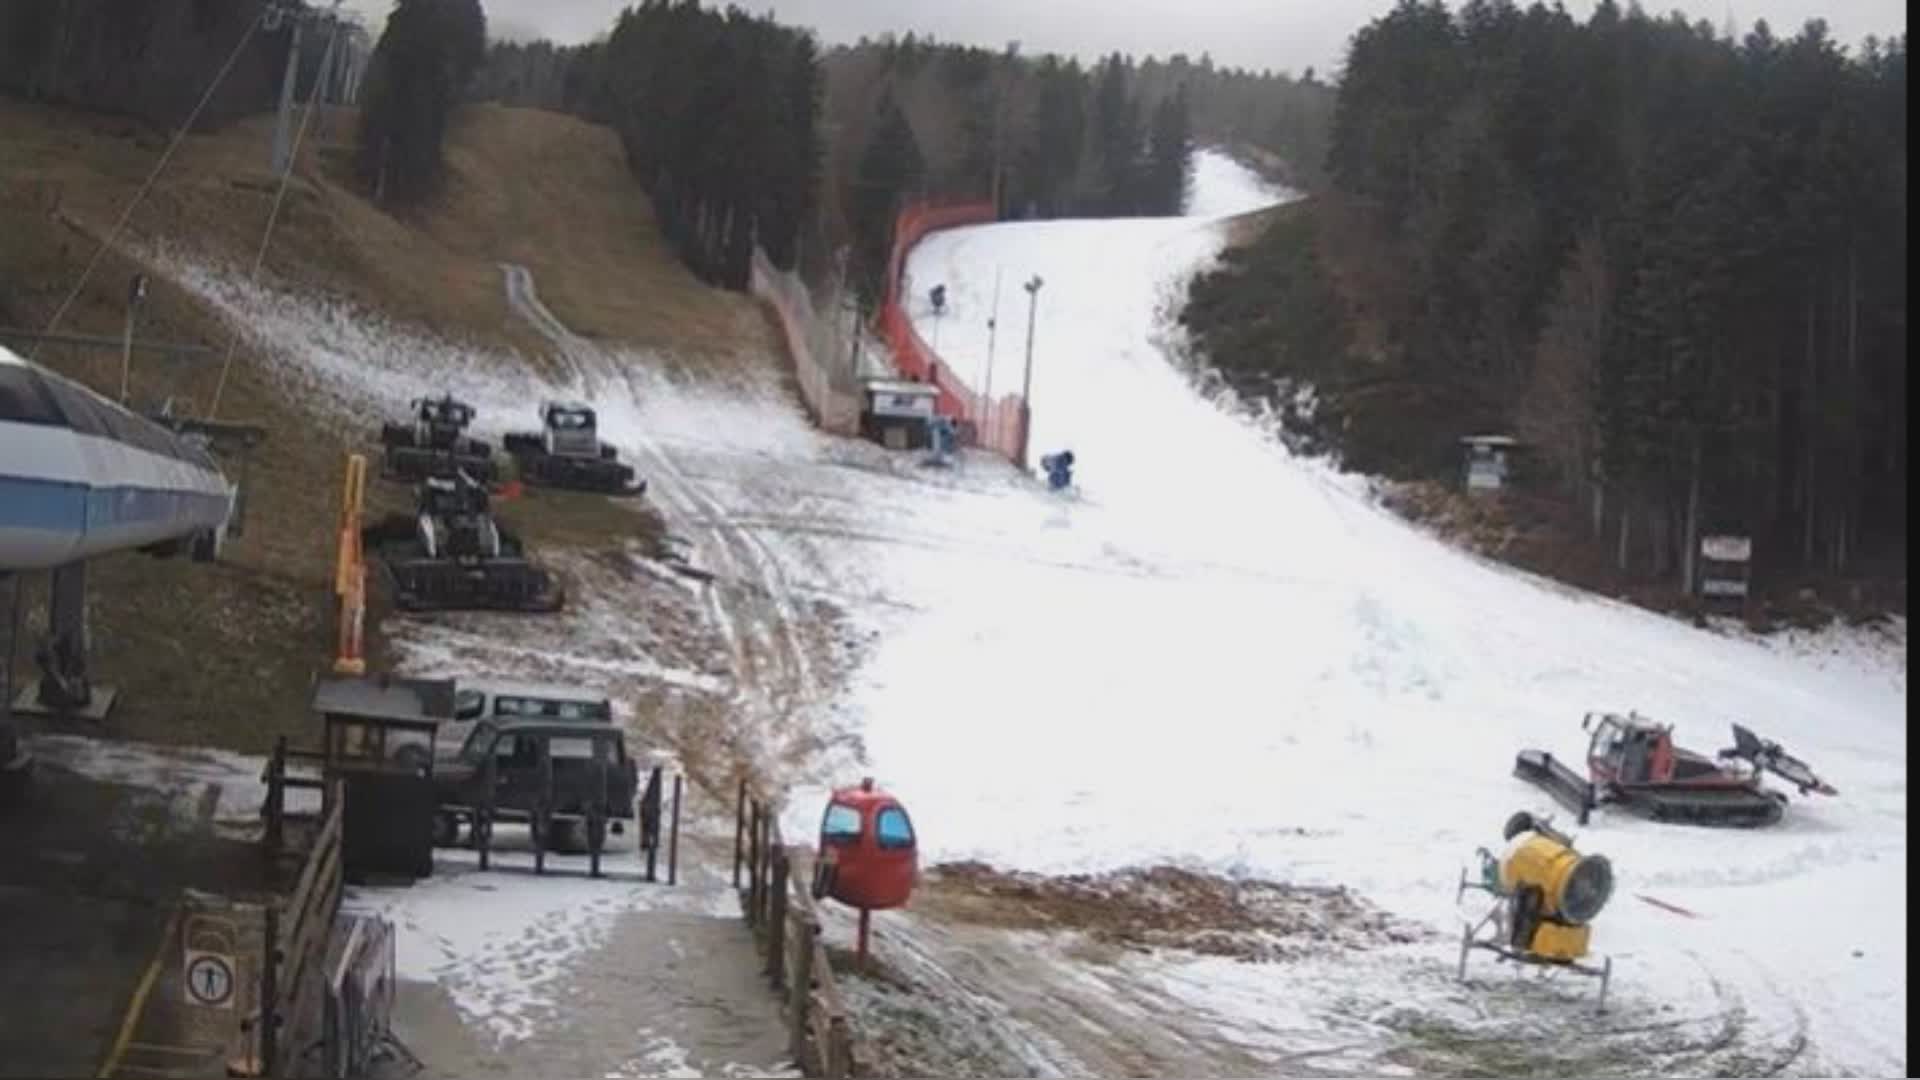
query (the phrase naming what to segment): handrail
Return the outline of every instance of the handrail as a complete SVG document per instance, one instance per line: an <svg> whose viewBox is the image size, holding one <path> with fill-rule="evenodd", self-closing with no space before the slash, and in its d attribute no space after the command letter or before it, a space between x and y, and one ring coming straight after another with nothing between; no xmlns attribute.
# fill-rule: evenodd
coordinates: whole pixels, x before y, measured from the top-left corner
<svg viewBox="0 0 1920 1080"><path fill-rule="evenodd" d="M740 783L737 802L734 884L740 896L747 922L767 944L767 974L776 987L786 992L792 1056L808 1076L834 1078L858 1076L863 1054L852 1031L849 1012L838 990L811 891L812 854L805 846L784 844L772 805L753 794L745 780Z"/></svg>

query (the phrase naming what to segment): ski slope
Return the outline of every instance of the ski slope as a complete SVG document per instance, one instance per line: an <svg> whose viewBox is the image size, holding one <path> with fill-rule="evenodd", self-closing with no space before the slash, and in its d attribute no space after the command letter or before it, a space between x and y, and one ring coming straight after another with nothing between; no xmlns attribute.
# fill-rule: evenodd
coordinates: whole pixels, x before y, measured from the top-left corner
<svg viewBox="0 0 1920 1080"><path fill-rule="evenodd" d="M1510 776L1515 751L1532 746L1579 758L1583 711L1633 709L1675 724L1680 744L1710 753L1730 744L1729 720L1784 743L1841 789L1839 799L1795 800L1779 828L1749 832L1659 826L1603 811L1576 839L1613 860L1619 886L1596 926L1595 950L1616 957L1613 994L1631 1009L1717 1008L1757 1061L1857 1075L1900 1075L1906 1042L1906 721L1904 640L1890 660L1852 654L1844 637L1808 650L1711 633L1520 574L1448 547L1377 508L1354 479L1290 455L1269 435L1195 392L1167 358L1169 316L1186 279L1218 252L1221 217L1281 199L1220 155L1199 156L1193 216L1157 220L999 224L932 234L909 257L915 295L944 282L949 306L937 332L947 362L980 385L1000 276L994 388L1020 386L1030 275L1041 275L1032 356L1033 456L1069 447L1077 454L1078 498L1011 496L944 516L938 529L970 540L936 552L888 547L875 574L917 614L892 619L846 700L878 780L906 799L922 832L923 863L974 858L1012 869L1063 872L1167 861L1303 883L1341 883L1443 935L1422 958L1436 972L1452 967L1462 916L1478 917L1474 896L1455 906L1457 875L1514 811L1559 812L1545 796ZM811 829L818 803L797 798L793 829ZM1637 893L1690 910L1691 918L1636 899ZM931 340L931 312L912 312Z"/></svg>
<svg viewBox="0 0 1920 1080"><path fill-rule="evenodd" d="M579 589L579 611L545 622L479 617L426 621L406 636L416 664L496 633L545 679L563 672L637 696L657 683L721 702L728 743L818 745L811 779L844 784L868 771L909 803L928 863L965 858L1054 873L1167 861L1306 884L1340 883L1436 932L1422 945L1321 968L1132 958L1123 971L1240 1042L1273 1028L1271 1072L1304 1044L1397 1039L1376 1017L1401 1008L1484 1026L1510 976L1479 961L1468 989L1454 988L1457 875L1515 809L1556 810L1509 772L1523 746L1577 754L1584 710L1633 708L1676 723L1684 746L1718 750L1735 718L1784 743L1841 788L1839 799L1795 803L1780 828L1752 833L1661 827L1603 813L1578 841L1614 861L1619 889L1596 925L1595 949L1615 957L1616 1031L1686 1024L1719 1051L1677 1050L1636 1071L1896 1075L1905 1071L1905 644L1874 655L1843 635L1760 643L1712 634L1524 576L1444 546L1373 506L1362 482L1288 455L1264 430L1198 394L1167 361L1168 324L1186 277L1218 251L1221 218L1280 199L1220 155L1200 154L1189 218L998 225L934 234L912 254L915 302L936 282L949 286L940 349L961 374L984 377L996 271L1001 277L993 390L1020 386L1028 311L1020 283L1039 273L1032 384L1035 455L1070 446L1079 457L1077 497L1059 498L995 460L972 454L952 473L813 431L769 360L765 385L724 387L666 379L647 355L575 342L511 270L504 285L572 363L570 378L540 379L519 359L440 340L295 288L265 288L184 253L151 252L147 261L243 329L291 390L357 434L413 396L454 389L481 409L477 435L522 426L541 397L581 397L599 409L606 437L654 483L648 497L719 582L695 599L731 658L717 675L674 648L659 599ZM527 994L485 993L461 1004L474 1021L519 1032ZM1575 1038L1594 1034L1584 985L1548 1001L1542 1022ZM607 912L596 909L541 962L566 971L584 963ZM822 612L861 644L851 675L830 679ZM794 791L786 831L801 838L818 826L818 788ZM462 950L443 978L480 988L491 961ZM1688 909L1693 919L1638 901L1637 893Z"/></svg>

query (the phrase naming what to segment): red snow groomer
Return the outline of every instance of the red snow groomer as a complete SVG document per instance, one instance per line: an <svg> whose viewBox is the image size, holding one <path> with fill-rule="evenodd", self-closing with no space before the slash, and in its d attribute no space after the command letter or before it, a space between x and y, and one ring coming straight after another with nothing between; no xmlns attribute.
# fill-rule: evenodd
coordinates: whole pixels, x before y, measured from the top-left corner
<svg viewBox="0 0 1920 1080"><path fill-rule="evenodd" d="M1673 745L1672 725L1658 724L1638 714L1587 713L1581 727L1591 733L1585 779L1546 751L1528 750L1518 753L1513 774L1542 788L1577 815L1583 827L1596 806L1614 802L1655 821L1722 827L1754 827L1776 824L1784 814L1788 797L1763 785L1762 774L1770 772L1796 786L1801 794L1838 794L1803 762L1739 724L1731 724L1734 744L1714 758Z"/></svg>

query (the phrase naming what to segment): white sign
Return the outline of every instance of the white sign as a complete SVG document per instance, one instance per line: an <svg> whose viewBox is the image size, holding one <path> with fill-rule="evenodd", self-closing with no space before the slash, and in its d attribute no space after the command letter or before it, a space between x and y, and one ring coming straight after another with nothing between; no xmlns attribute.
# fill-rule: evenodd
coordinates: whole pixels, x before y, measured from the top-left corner
<svg viewBox="0 0 1920 1080"><path fill-rule="evenodd" d="M1703 537L1701 541L1701 556L1712 561L1742 563L1750 561L1752 553L1752 542L1750 537L1725 535Z"/></svg>
<svg viewBox="0 0 1920 1080"><path fill-rule="evenodd" d="M226 954L189 950L185 954L184 982L189 1003L201 1007L231 1010L235 1007L235 994L236 984L234 959Z"/></svg>

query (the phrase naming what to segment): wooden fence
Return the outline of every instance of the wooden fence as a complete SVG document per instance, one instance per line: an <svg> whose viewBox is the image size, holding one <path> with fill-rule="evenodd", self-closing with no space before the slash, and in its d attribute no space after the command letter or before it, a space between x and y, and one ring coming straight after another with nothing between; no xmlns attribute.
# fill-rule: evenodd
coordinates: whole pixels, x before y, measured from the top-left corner
<svg viewBox="0 0 1920 1080"><path fill-rule="evenodd" d="M766 974L786 998L785 1012L791 1034L791 1056L808 1076L835 1078L858 1076L860 1054L822 937L818 914L811 892L812 856L807 847L783 843L774 811L742 782L738 791L733 884L740 896L745 916L768 956Z"/></svg>
<svg viewBox="0 0 1920 1080"><path fill-rule="evenodd" d="M291 1076L303 1048L320 1029L324 983L322 967L345 885L342 860L345 798L339 781L328 781L323 790L323 807L292 891L283 903L266 905L264 922L263 959L259 969L259 1013L248 1021L253 1049L251 1065L254 1076ZM288 753L282 741L268 767L270 796L264 809L268 825L267 848L274 857L284 848L285 793L289 788L309 786L313 783L284 775Z"/></svg>

